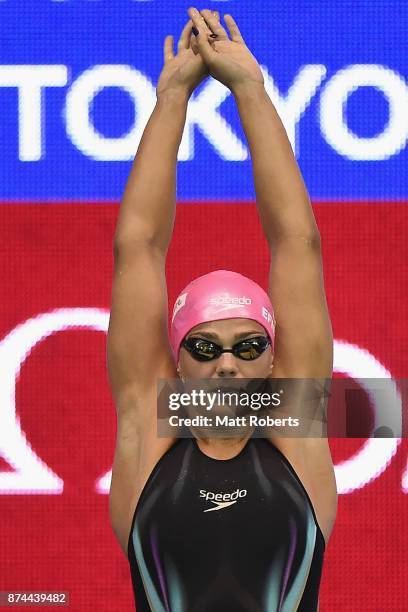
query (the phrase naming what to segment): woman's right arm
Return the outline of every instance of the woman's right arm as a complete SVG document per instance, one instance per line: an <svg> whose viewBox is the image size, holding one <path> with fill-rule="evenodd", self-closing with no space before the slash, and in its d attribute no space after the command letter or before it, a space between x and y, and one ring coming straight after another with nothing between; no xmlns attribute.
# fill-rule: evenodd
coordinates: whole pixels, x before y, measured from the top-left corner
<svg viewBox="0 0 408 612"><path fill-rule="evenodd" d="M126 555L129 532L136 503L142 487L155 464L173 442L174 438L158 438L156 432L157 378L176 378L177 374L168 336L168 303L165 270L166 257L173 230L176 202L176 173L177 155L185 124L188 100L195 87L209 74L201 58L190 49L191 21L185 25L177 44L177 54L173 53L173 36L167 36L164 43L164 65L156 89L157 103L143 133L122 200L114 240L114 272L107 344L107 364L110 385L117 411L117 436L109 500L112 527Z"/></svg>
<svg viewBox="0 0 408 612"><path fill-rule="evenodd" d="M175 366L168 338L167 312L168 308L165 268L166 256L174 224L176 197L176 172L177 154L185 123L188 96L178 91L171 91L160 96L144 131L123 196L114 239L114 271L107 345L107 363L110 386L118 414L136 410L137 404L134 400L140 400L156 388L156 378L172 376Z"/></svg>
<svg viewBox="0 0 408 612"><path fill-rule="evenodd" d="M107 365L111 392L115 402L117 417L117 433L109 500L111 525L125 555L134 511L141 488L152 467L174 441L156 438L156 378L176 378L176 368L168 337L168 306L165 270L166 256L173 229L176 200L176 169L177 153L184 127L187 104L186 96L171 93L159 98L143 134L130 174L122 201L114 239L114 271L107 345Z"/></svg>

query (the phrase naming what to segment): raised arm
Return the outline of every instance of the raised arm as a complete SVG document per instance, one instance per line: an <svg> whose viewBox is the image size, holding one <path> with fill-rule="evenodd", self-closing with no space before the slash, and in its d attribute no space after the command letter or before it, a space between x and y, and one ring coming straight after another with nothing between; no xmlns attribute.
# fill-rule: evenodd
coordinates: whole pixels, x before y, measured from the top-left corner
<svg viewBox="0 0 408 612"><path fill-rule="evenodd" d="M332 329L325 296L320 236L307 192L284 127L270 99L260 83L250 87L240 86L234 92L243 127L250 146L258 209L264 233L270 246L269 292L276 316L274 369L271 375L275 378L331 378L333 365L333 342ZM271 434L272 441L289 459L302 478L314 505L318 521L327 543L333 528L337 512L337 488L329 443L322 423L323 413L319 412L316 423L308 419L309 435L305 438L284 438L280 432ZM290 409L290 415L308 418L307 407L301 393ZM309 382L305 389L312 389Z"/></svg>
<svg viewBox="0 0 408 612"><path fill-rule="evenodd" d="M177 154L185 123L188 100L193 90L208 73L200 57L190 46L191 26L190 21L185 27L177 45L178 51L174 56L172 36L166 37L164 48L164 66L157 87L157 103L143 133L122 200L115 234L114 249L114 272L107 346L107 361L110 385L117 412L117 434L109 501L111 524L125 555L135 505L142 487L153 466L175 440L156 437L156 378L176 378L177 372L169 342L167 321L168 307L165 267L166 256L174 224L176 198L176 172Z"/></svg>
<svg viewBox="0 0 408 612"><path fill-rule="evenodd" d="M156 377L171 378L176 376L167 334L167 292L165 274L165 258L174 220L176 156L185 120L187 101L185 96L170 92L160 97L145 129L131 172L121 206L114 243L114 272L107 346L107 361L110 385L117 412L117 434L109 501L111 524L125 555L133 512L140 489L140 480L145 463L152 460L149 453L155 439Z"/></svg>
<svg viewBox="0 0 408 612"><path fill-rule="evenodd" d="M167 294L165 274L166 255L174 221L175 207L175 173L176 157L185 121L187 101L183 96L170 93L159 98L146 127L129 177L118 218L114 244L114 272L107 349L108 371L112 394L117 405L128 395L129 391L142 393L155 386L155 379L161 371L169 368L171 356L167 335Z"/></svg>
<svg viewBox="0 0 408 612"><path fill-rule="evenodd" d="M320 235L317 227L309 197L284 127L276 110L262 84L241 85L234 92L243 127L250 147L258 210L264 233L270 247L271 256L269 280L269 291L276 318L276 336L274 366L274 377L315 377L330 378L332 374L333 344L332 330L325 296Z"/></svg>
<svg viewBox="0 0 408 612"><path fill-rule="evenodd" d="M174 225L176 197L176 174L177 154L185 123L188 101L193 89L209 74L199 55L194 54L190 46L192 21L188 21L177 44L178 53L174 54L172 37L167 35L164 45L164 66L157 85L157 102L145 129L137 151L122 200L114 240L114 273L107 345L107 363L111 389L118 411L135 410L135 398L141 401L148 394L154 395L156 391L156 378L176 375L168 337L167 315L168 307L165 267L166 256Z"/></svg>
<svg viewBox="0 0 408 612"><path fill-rule="evenodd" d="M265 236L270 246L271 258L269 281L269 291L276 318L274 367L272 377L277 378L331 378L333 338L324 289L320 237L307 191L283 125L265 90L263 76L258 63L246 45L236 23L230 15L224 15L230 37L220 23L216 23L207 9L200 12L217 37L211 46L205 36L197 11L191 7L188 12L199 32L197 39L198 47L211 75L229 87L235 98L251 153L258 211ZM327 542L334 524L337 507L337 494L334 470L327 437L285 438L271 432L272 441L286 456L301 476L317 512L317 517Z"/></svg>
<svg viewBox="0 0 408 612"><path fill-rule="evenodd" d="M307 191L284 127L265 89L262 72L256 59L247 47L235 21L229 14L224 16L230 35L208 10L202 10L201 14L218 38L210 45L207 38L199 32L197 39L199 50L211 74L229 88L235 97L242 125L250 148L258 211L263 230L270 247L271 257L269 281L269 291L276 317L276 334L274 368L274 377L330 377L332 373L332 331L324 290L320 237ZM201 26L198 12L191 7L188 12L198 30Z"/></svg>

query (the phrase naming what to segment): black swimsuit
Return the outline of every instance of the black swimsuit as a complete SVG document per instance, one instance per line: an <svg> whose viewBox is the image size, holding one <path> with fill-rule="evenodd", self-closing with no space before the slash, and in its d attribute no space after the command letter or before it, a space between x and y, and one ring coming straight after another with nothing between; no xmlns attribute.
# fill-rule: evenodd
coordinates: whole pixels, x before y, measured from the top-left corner
<svg viewBox="0 0 408 612"><path fill-rule="evenodd" d="M271 442L263 438L250 438L238 455L228 460L212 459L201 451L195 439L181 437L157 462L144 487L133 518L128 545L128 555L137 612L316 612L325 545L309 496L288 460Z"/></svg>

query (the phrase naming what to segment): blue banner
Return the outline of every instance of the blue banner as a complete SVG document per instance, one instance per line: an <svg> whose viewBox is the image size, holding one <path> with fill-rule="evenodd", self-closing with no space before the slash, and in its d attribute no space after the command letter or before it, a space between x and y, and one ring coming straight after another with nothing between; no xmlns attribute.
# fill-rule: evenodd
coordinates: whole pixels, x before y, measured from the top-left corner
<svg viewBox="0 0 408 612"><path fill-rule="evenodd" d="M0 0L1 46L0 82L1 200L53 201L58 200L120 200L141 135L156 101L155 88L163 63L163 44L166 34L174 34L175 44L187 18L188 3L157 0L30 0ZM380 0L301 1L272 2L212 1L207 8L234 15L248 46L263 68L266 88L284 124L312 200L407 199L408 195L407 146L408 132L407 36L408 28L408 9L405 1ZM209 77L191 97L185 130L179 152L177 194L179 199L218 200L254 199L254 191L250 157L233 96L223 85Z"/></svg>

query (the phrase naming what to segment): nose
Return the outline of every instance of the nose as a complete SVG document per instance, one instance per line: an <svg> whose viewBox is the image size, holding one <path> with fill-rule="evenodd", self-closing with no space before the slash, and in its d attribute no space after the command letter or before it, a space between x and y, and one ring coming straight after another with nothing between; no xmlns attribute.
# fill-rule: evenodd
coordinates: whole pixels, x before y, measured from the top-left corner
<svg viewBox="0 0 408 612"><path fill-rule="evenodd" d="M216 374L220 377L233 377L238 375L238 368L236 362L236 358L230 353L224 353L217 359L216 370Z"/></svg>

